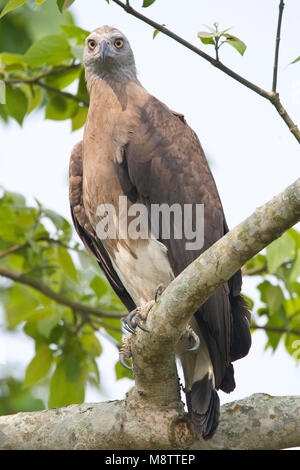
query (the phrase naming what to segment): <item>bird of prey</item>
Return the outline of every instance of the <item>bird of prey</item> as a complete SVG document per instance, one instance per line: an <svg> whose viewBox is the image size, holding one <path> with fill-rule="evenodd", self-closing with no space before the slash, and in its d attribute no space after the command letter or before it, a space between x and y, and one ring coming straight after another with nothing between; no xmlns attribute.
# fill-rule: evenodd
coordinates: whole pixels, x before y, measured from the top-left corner
<svg viewBox="0 0 300 470"><path fill-rule="evenodd" d="M170 109L146 90L138 80L133 52L126 36L115 27L103 26L96 29L87 37L84 52L84 62L87 86L90 94L90 104L83 139L73 149L70 162L70 202L73 221L76 229L86 248L96 259L111 285L128 310L132 312L153 300L158 285L166 286L198 256L226 233L228 229L218 191L200 143L195 133L186 122L184 116ZM216 429L219 417L219 398L216 390L231 392L235 387L234 373L232 362L246 355L250 349L251 339L249 326L250 318L246 303L240 294L241 286L241 272L239 271L210 297L194 314L190 322L190 328L200 340L200 346L187 348L179 344L177 350L183 368L187 406L196 430L205 439L210 438ZM176 237L174 226L169 237L161 237L161 226L155 227L149 224L148 237L125 237L118 224L122 217L122 211L117 210L112 222L118 227L114 236L101 237L98 233L99 206L111 205L118 208L120 196L126 197L128 212L132 204L141 203L150 214L151 206L162 204L178 206L204 204L204 238L202 247L195 249L186 249L187 237ZM130 314L124 323L126 329L132 331L138 322L138 316ZM196 222L196 211L192 215L194 226Z"/></svg>

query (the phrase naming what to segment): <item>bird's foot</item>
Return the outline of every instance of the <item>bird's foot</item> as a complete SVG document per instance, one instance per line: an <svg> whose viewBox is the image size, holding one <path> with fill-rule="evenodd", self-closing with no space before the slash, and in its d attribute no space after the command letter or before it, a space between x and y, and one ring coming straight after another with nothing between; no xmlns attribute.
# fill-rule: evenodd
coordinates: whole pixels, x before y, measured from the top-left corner
<svg viewBox="0 0 300 470"><path fill-rule="evenodd" d="M147 318L148 314L155 302L154 300L148 302L137 308L131 312L125 317L121 319L121 324L123 328L123 330L127 331L133 334L135 334L135 329L138 327L144 331L148 332L148 331L143 325Z"/></svg>
<svg viewBox="0 0 300 470"><path fill-rule="evenodd" d="M143 325L147 318L149 312L155 302L154 301L150 301L137 308L131 312L125 317L121 319L121 324L124 331L128 332L125 337L124 341L119 353L119 360L122 366L128 369L134 369L130 366L124 361L132 357L131 350L131 340L132 334L136 334L134 330L138 327L147 333L148 331Z"/></svg>
<svg viewBox="0 0 300 470"><path fill-rule="evenodd" d="M184 336L187 338L189 346L188 347L186 350L188 352L195 351L199 349L200 344L200 340L198 336L192 328L188 325L187 325L186 329L183 335Z"/></svg>
<svg viewBox="0 0 300 470"><path fill-rule="evenodd" d="M125 337L124 342L120 350L119 357L120 362L123 367L133 370L134 369L125 363L126 359L130 359L132 357L131 350L131 335L136 334L135 330L137 327L141 329L146 332L149 332L144 326L143 324L146 320L149 312L153 306L158 301L158 297L160 296L164 289L163 285L159 285L155 291L155 299L148 302L137 308L131 312L125 317L121 319L121 324L123 331L127 333Z"/></svg>
<svg viewBox="0 0 300 470"><path fill-rule="evenodd" d="M126 360L131 358L132 357L131 348L131 333L129 333L125 336L122 347L120 348L119 355L119 360L121 365L125 368L130 369L128 370L133 370L133 367L128 365L126 362Z"/></svg>

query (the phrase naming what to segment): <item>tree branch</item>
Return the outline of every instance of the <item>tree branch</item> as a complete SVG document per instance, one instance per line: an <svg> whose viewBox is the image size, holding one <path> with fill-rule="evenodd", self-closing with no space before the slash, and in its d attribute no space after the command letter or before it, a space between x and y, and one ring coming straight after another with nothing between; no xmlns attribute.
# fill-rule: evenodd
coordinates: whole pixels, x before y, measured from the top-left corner
<svg viewBox="0 0 300 470"><path fill-rule="evenodd" d="M272 89L273 93L276 93L277 82L278 64L279 53L280 39L280 35L282 19L284 6L284 1L280 0L279 9L278 21L276 37L275 55L274 62L273 76Z"/></svg>
<svg viewBox="0 0 300 470"><path fill-rule="evenodd" d="M38 75L31 77L8 78L4 78L2 81L6 84L13 85L22 83L26 84L35 85L45 89L50 92L52 92L74 101L87 107L89 107L89 103L83 99L71 93L63 91L57 88L51 86L42 81L40 81L46 77L57 75L68 71L74 69L81 67L81 64L72 64L66 67L62 67L55 69L49 70Z"/></svg>
<svg viewBox="0 0 300 470"><path fill-rule="evenodd" d="M243 85L255 92L272 103L277 111L288 127L290 131L300 144L300 131L290 117L280 101L277 93L269 92L265 90L241 76L226 66L218 60L215 59L179 36L162 25L143 15L134 9L128 3L124 4L121 0L111 0L125 10L128 13L173 39L206 60L212 65Z"/></svg>
<svg viewBox="0 0 300 470"><path fill-rule="evenodd" d="M300 446L300 398L291 396L285 397L275 397L265 394L256 394L242 400L229 403L222 406L220 424L214 437L210 441L196 440L186 415L167 409L163 412L146 408L136 413L134 407L129 410L124 401L113 401L94 404L71 405L67 407L30 413L26 412L0 417L1 436L0 437L0 450L92 450L185 449L211 449L279 449Z"/></svg>
<svg viewBox="0 0 300 470"><path fill-rule="evenodd" d="M300 331L298 330L290 329L286 327L279 327L263 326L259 326L255 324L251 324L251 329L261 329L261 330L273 332L281 334L286 333L292 334L300 336Z"/></svg>
<svg viewBox="0 0 300 470"><path fill-rule="evenodd" d="M38 280L33 278L27 277L24 274L2 268L0 268L0 275L7 278L19 283L29 286L42 293L48 297L51 298L60 304L71 308L72 310L88 314L94 315L98 317L116 318L120 318L125 315L125 312L112 312L82 304L83 303L76 302L56 292L50 288L42 282Z"/></svg>
<svg viewBox="0 0 300 470"><path fill-rule="evenodd" d="M15 245L2 252L0 252L0 259L5 257L11 254L21 251L31 246L29 242L24 242L26 243ZM58 240L51 238L46 237L42 237L34 240L32 241L37 242L43 242L43 241L51 244L55 244L63 247L69 250L72 250L77 251L76 248L67 245L59 240Z"/></svg>
<svg viewBox="0 0 300 470"><path fill-rule="evenodd" d="M242 272L243 276L253 276L261 274L265 272L267 272L268 266L267 268L267 263L266 263L261 266L262 267L256 268L247 269L244 267L242 268Z"/></svg>

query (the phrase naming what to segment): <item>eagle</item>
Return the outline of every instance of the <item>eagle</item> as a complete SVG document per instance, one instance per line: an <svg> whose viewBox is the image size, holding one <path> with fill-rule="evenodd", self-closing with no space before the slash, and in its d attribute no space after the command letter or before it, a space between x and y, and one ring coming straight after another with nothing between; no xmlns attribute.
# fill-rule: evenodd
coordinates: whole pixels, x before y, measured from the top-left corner
<svg viewBox="0 0 300 470"><path fill-rule="evenodd" d="M94 30L86 39L83 58L87 86L90 96L90 103L82 141L73 148L70 161L69 180L71 214L76 231L89 252L97 261L114 290L130 313L123 322L124 328L132 333L137 326L145 329L137 312L152 303L161 285L165 287L205 250L229 231L216 185L197 135L188 125L183 115L172 110L148 92L138 80L134 56L129 42L125 35L113 26L103 26ZM186 341L179 341L176 350L183 369L187 407L197 433L207 440L214 434L219 421L220 403L217 391L231 392L236 387L232 362L247 355L251 344L250 319L247 303L241 295L242 273L238 271L211 296L193 315L188 326L189 338L194 338L194 345L186 346ZM152 207L162 206L182 208L204 205L203 241L192 249L188 245L191 237L182 230L182 237L178 236L174 214L170 219L169 236L162 236L164 212L156 224L150 215ZM148 215L147 236L125 236L124 232L134 218L123 214L135 205L142 206ZM193 231L197 226L197 211L193 209L191 215ZM102 230L108 219L115 230ZM125 211L119 209L120 199L126 198ZM117 208L109 218L109 207Z"/></svg>

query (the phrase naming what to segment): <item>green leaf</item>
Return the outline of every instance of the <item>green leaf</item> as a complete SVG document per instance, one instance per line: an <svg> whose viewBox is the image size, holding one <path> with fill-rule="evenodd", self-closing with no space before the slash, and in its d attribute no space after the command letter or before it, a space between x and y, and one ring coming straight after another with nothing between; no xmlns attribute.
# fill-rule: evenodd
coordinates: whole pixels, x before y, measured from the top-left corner
<svg viewBox="0 0 300 470"><path fill-rule="evenodd" d="M35 397L34 390L27 388L23 387L23 381L19 381L12 377L5 377L0 379L0 415L14 414L24 410L25 412L32 411L37 411L45 409L45 405L43 401Z"/></svg>
<svg viewBox="0 0 300 470"><path fill-rule="evenodd" d="M78 88L76 96L81 99L86 101L89 102L89 94L86 87L85 75L84 70L82 70L80 76Z"/></svg>
<svg viewBox="0 0 300 470"><path fill-rule="evenodd" d="M45 345L38 348L34 357L28 366L26 370L25 378L24 383L25 386L29 386L33 385L46 376L49 371L51 367L53 358L52 353L48 346Z"/></svg>
<svg viewBox="0 0 300 470"><path fill-rule="evenodd" d="M31 97L29 101L28 114L30 114L40 103L43 97L43 96L42 92L40 88L36 86L33 86L32 88L32 92Z"/></svg>
<svg viewBox="0 0 300 470"><path fill-rule="evenodd" d="M300 233L295 230L295 229L292 228L288 230L288 234L292 236L295 242L295 246L296 250L300 249Z"/></svg>
<svg viewBox="0 0 300 470"><path fill-rule="evenodd" d="M203 44L207 45L208 44L215 45L215 43L213 39L211 38L213 37L204 37L198 36Z"/></svg>
<svg viewBox="0 0 300 470"><path fill-rule="evenodd" d="M100 356L102 352L102 348L101 344L99 340L95 335L94 333L84 333L81 337L81 342L83 347L85 351L89 353L91 356L96 357Z"/></svg>
<svg viewBox="0 0 300 470"><path fill-rule="evenodd" d="M156 1L154 0L144 0L143 3L142 7L146 8L147 7L148 7Z"/></svg>
<svg viewBox="0 0 300 470"><path fill-rule="evenodd" d="M218 32L198 32L198 38L210 38L217 37L221 34Z"/></svg>
<svg viewBox="0 0 300 470"><path fill-rule="evenodd" d="M85 106L79 106L77 113L75 115L72 119L72 131L78 130L79 129L85 124L88 112L88 108Z"/></svg>
<svg viewBox="0 0 300 470"><path fill-rule="evenodd" d="M6 100L6 88L5 83L0 80L0 105L5 104ZM0 107L1 109L1 105Z"/></svg>
<svg viewBox="0 0 300 470"><path fill-rule="evenodd" d="M105 295L108 289L108 285L106 281L99 276L95 276L92 281L91 280L90 286L94 291L96 294L98 298L100 298L104 295Z"/></svg>
<svg viewBox="0 0 300 470"><path fill-rule="evenodd" d="M16 9L28 1L29 0L9 0L6 4L2 11L0 15L0 19L1 18L9 12Z"/></svg>
<svg viewBox="0 0 300 470"><path fill-rule="evenodd" d="M10 66L8 70L17 69L19 68L24 69L27 65L27 64L23 57L24 56L20 54L8 53L1 53L0 56L0 63L5 66Z"/></svg>
<svg viewBox="0 0 300 470"><path fill-rule="evenodd" d="M75 38L77 41L78 46L79 44L84 45L85 41L85 40L90 33L90 32L79 27L74 25L60 25L60 27L66 36L70 38Z"/></svg>
<svg viewBox="0 0 300 470"><path fill-rule="evenodd" d="M245 43L236 37L233 36L229 34L222 34L223 37L224 35L227 39L225 43L226 44L228 44L235 48L241 55L244 55L244 53L247 47Z"/></svg>
<svg viewBox="0 0 300 470"><path fill-rule="evenodd" d="M116 379L119 380L123 378L128 378L133 380L134 379L133 372L130 370L123 367L120 363L121 362L117 362L115 365L115 367ZM129 363L128 365L130 365Z"/></svg>
<svg viewBox="0 0 300 470"><path fill-rule="evenodd" d="M50 100L47 106L45 115L46 119L59 120L64 120L72 118L76 115L79 106L74 100L68 99L63 96L57 95L53 95Z"/></svg>
<svg viewBox="0 0 300 470"><path fill-rule="evenodd" d="M71 68L71 69L56 75L50 76L46 78L47 84L48 84L53 87L57 88L61 90L65 88L71 84L74 80L78 79L81 72L81 67L76 67L78 68Z"/></svg>
<svg viewBox="0 0 300 470"><path fill-rule="evenodd" d="M36 0L36 8L46 1L47 0Z"/></svg>
<svg viewBox="0 0 300 470"><path fill-rule="evenodd" d="M57 35L50 35L44 37L38 41L33 44L27 51L24 56L25 61L32 67L38 67L44 65L56 65L60 64L65 61L68 61L73 58L71 51L70 46L68 42L64 37Z"/></svg>
<svg viewBox="0 0 300 470"><path fill-rule="evenodd" d="M39 303L37 299L34 295L33 290L28 287L14 283L11 287L5 290L2 294L2 300L6 316L8 327L12 329L16 327L20 323L28 318L37 307Z"/></svg>
<svg viewBox="0 0 300 470"><path fill-rule="evenodd" d="M57 0L57 5L61 13L63 13L66 9L70 7L74 1L75 0Z"/></svg>
<svg viewBox="0 0 300 470"><path fill-rule="evenodd" d="M268 267L270 273L274 273L276 270L287 258L292 257L295 246L295 242L292 236L286 231L281 237L274 241L269 245L267 246L266 251L266 255Z"/></svg>
<svg viewBox="0 0 300 470"><path fill-rule="evenodd" d="M7 85L6 88L6 107L8 114L14 118L21 126L22 124L28 108L28 100L25 94L19 87L15 86Z"/></svg>
<svg viewBox="0 0 300 470"><path fill-rule="evenodd" d="M295 59L295 60L290 63L293 64L299 61L300 61L300 55L299 57Z"/></svg>
<svg viewBox="0 0 300 470"><path fill-rule="evenodd" d="M72 258L68 252L67 249L61 246L58 246L58 258L61 264L61 266L64 271L70 278L76 282L78 281L77 271L74 265Z"/></svg>
<svg viewBox="0 0 300 470"><path fill-rule="evenodd" d="M35 323L40 321L41 320L50 316L54 314L53 308L49 307L41 307L43 308L38 308L33 311L27 318L27 322L31 323Z"/></svg>
<svg viewBox="0 0 300 470"><path fill-rule="evenodd" d="M269 341L268 342L266 346L266 347L271 346L273 350L274 351L275 351L278 345L283 334L279 332L266 331L267 336ZM269 319L266 325L266 326L270 327L274 327L278 328L282 327L282 322L279 316L277 315L272 315Z"/></svg>
<svg viewBox="0 0 300 470"><path fill-rule="evenodd" d="M295 260L293 264L292 270L290 276L290 281L296 281L300 276L300 248L297 252L297 255Z"/></svg>
<svg viewBox="0 0 300 470"><path fill-rule="evenodd" d="M269 309L271 315L275 313L279 308L282 304L284 300L284 296L281 289L277 284L277 286L269 285L266 290L266 301L268 305Z"/></svg>
<svg viewBox="0 0 300 470"><path fill-rule="evenodd" d="M161 30L155 29L153 33L153 40L155 38L160 31Z"/></svg>
<svg viewBox="0 0 300 470"><path fill-rule="evenodd" d="M155 38L160 31L161 30L155 29L153 33L153 40ZM162 24L163 27L167 25L166 24Z"/></svg>
<svg viewBox="0 0 300 470"><path fill-rule="evenodd" d="M72 404L84 402L85 391L83 373L78 363L76 364L75 360L67 357L60 357L55 370L51 378L50 385L49 408L66 406ZM75 377L77 380L70 381ZM79 368L79 374L77 373Z"/></svg>

